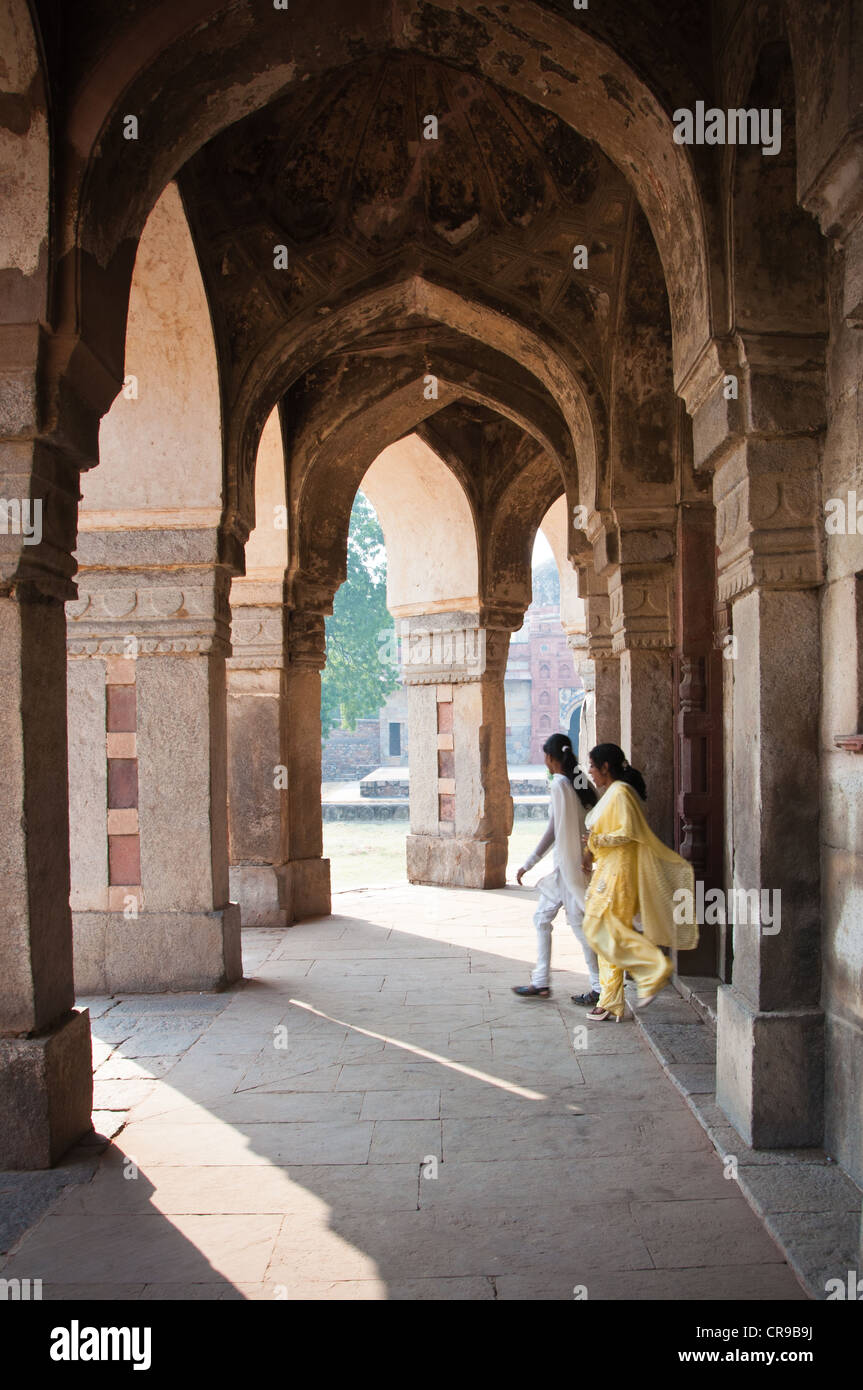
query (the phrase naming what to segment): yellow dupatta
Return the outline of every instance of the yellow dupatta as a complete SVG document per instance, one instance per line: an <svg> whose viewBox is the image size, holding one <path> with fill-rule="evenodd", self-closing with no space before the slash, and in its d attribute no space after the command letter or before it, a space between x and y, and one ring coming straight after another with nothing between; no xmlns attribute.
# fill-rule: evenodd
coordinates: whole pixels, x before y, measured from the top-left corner
<svg viewBox="0 0 863 1390"><path fill-rule="evenodd" d="M651 830L642 811L638 795L628 784L618 779L611 784L589 816L590 828L589 848L605 847L634 842L637 850L637 884L639 912L645 936L656 945L672 946L679 950L693 949L698 943L698 927L695 917L694 871L689 863L663 843ZM688 893L691 921L675 922L675 894L683 889Z"/></svg>

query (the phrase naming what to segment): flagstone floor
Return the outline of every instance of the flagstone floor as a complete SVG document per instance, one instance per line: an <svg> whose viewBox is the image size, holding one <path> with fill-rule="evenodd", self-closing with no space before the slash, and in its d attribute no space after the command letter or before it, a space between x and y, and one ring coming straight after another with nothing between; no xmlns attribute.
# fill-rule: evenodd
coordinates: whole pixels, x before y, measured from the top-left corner
<svg viewBox="0 0 863 1390"><path fill-rule="evenodd" d="M98 1130L114 1139L101 1153L83 1147L51 1175L11 1175L6 1185L14 1200L39 1180L54 1184L38 1218L12 1246L0 1276L43 1280L43 1298L222 1299L803 1299L801 1288L644 1041L635 1023L587 1025L569 996L588 987L581 952L564 922L555 928L553 1000L520 1002L509 988L530 978L533 893L518 888L485 893L404 886L336 895L333 916L283 931L244 932L246 983L220 996L172 995L91 1000Z"/></svg>

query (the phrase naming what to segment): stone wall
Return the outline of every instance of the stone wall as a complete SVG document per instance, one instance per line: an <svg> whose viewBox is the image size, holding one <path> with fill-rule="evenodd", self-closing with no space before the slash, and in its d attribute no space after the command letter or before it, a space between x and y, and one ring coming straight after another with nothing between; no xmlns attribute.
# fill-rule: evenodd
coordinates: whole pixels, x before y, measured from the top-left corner
<svg viewBox="0 0 863 1390"><path fill-rule="evenodd" d="M358 720L354 731L336 729L324 743L322 759L322 781L355 781L367 775L381 764L380 729L379 721L377 717Z"/></svg>

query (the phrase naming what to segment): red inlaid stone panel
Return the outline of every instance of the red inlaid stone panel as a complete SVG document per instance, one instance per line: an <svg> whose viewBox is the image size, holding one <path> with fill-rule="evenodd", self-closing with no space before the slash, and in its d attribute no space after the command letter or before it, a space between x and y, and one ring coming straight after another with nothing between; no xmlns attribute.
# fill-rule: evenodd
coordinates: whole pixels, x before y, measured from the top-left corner
<svg viewBox="0 0 863 1390"><path fill-rule="evenodd" d="M439 777L444 778L455 778L455 770L454 751L450 750L439 750L438 754L439 770Z"/></svg>
<svg viewBox="0 0 863 1390"><path fill-rule="evenodd" d="M439 702L437 706L438 720L438 732L443 733L451 733L453 730L453 703L451 702Z"/></svg>
<svg viewBox="0 0 863 1390"><path fill-rule="evenodd" d="M108 809L138 808L138 778L137 759L108 758Z"/></svg>
<svg viewBox="0 0 863 1390"><path fill-rule="evenodd" d="M452 795L441 795L439 798L439 820L444 822L449 821L454 821L455 817L455 797Z"/></svg>
<svg viewBox="0 0 863 1390"><path fill-rule="evenodd" d="M141 881L140 858L140 839L138 835L108 835L109 861L109 885L138 885Z"/></svg>
<svg viewBox="0 0 863 1390"><path fill-rule="evenodd" d="M136 729L136 690L134 685L107 685L107 707L106 728L108 733L134 733Z"/></svg>

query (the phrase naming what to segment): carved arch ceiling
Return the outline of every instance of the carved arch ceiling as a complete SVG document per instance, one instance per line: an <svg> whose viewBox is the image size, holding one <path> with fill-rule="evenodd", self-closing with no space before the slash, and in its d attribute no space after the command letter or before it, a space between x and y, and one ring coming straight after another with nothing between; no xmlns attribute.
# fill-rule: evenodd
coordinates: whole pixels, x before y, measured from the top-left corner
<svg viewBox="0 0 863 1390"><path fill-rule="evenodd" d="M600 149L549 112L472 74L429 59L393 54L329 73L223 132L192 159L179 178L210 296L222 364L226 401L234 400L247 367L286 322L311 308L326 317L363 287L415 272L459 287L464 294L546 322L550 331L577 345L599 382L607 383L633 196L625 179ZM573 268L573 247L587 247L587 269ZM423 137L427 114L438 119L437 140ZM288 268L275 268L276 246L287 248ZM417 327L413 343L429 330Z"/></svg>
<svg viewBox="0 0 863 1390"><path fill-rule="evenodd" d="M467 342L454 332L434 329L418 344L411 329L383 343L365 339L355 352L330 356L297 379L284 397L283 416L288 456L291 460L290 490L297 496L308 484L315 488L314 476L324 443L355 420L360 426L352 447L361 451L356 460L341 450L346 472L368 466L363 460L363 418L371 406L412 388L415 408L408 432L418 432L457 474L480 521L512 478L538 453L546 454L560 490L568 486L577 495L577 464L567 425L549 392L518 363L483 343ZM432 358L438 375L433 399L424 388L427 359Z"/></svg>

